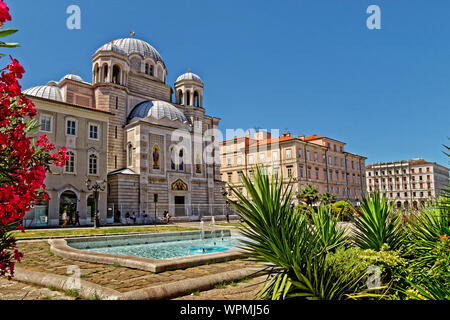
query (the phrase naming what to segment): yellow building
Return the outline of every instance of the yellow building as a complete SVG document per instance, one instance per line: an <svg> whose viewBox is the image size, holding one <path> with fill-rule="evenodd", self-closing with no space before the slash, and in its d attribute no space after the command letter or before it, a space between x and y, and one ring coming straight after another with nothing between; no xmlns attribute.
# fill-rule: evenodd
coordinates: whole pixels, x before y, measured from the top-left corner
<svg viewBox="0 0 450 320"><path fill-rule="evenodd" d="M221 142L221 170L222 180L245 192L239 174L251 175L257 165L263 166L269 175L277 173L279 177L283 176L283 182L287 183L290 178L296 193L308 184L315 186L321 194L328 192L336 195L338 200L346 200L357 201L365 191L365 157L345 151L345 143L328 137L314 135L307 137L303 136L293 137L290 133L286 133L279 137L272 138L270 133L263 131L258 131L252 138L248 132L246 136L232 138Z"/></svg>

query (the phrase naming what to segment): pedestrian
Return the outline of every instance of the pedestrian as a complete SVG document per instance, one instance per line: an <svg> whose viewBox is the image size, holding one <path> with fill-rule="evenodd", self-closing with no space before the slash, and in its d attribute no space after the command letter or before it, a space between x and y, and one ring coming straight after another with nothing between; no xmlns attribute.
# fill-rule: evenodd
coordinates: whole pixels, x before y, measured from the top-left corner
<svg viewBox="0 0 450 320"><path fill-rule="evenodd" d="M142 223L147 224L147 214L145 210L143 212L143 218L144 222Z"/></svg>
<svg viewBox="0 0 450 320"><path fill-rule="evenodd" d="M96 218L96 223L97 227L100 227L100 214L98 209L96 212L95 220Z"/></svg>
<svg viewBox="0 0 450 320"><path fill-rule="evenodd" d="M131 217L132 221L133 219L133 224L136 224L136 216L134 211L133 210Z"/></svg>
<svg viewBox="0 0 450 320"><path fill-rule="evenodd" d="M68 218L66 211L67 210L64 210L62 216L62 227L65 228L67 226Z"/></svg>
<svg viewBox="0 0 450 320"><path fill-rule="evenodd" d="M76 211L75 216L75 220L74 225L76 225L80 226L80 224L79 217L80 219L79 211Z"/></svg>
<svg viewBox="0 0 450 320"><path fill-rule="evenodd" d="M125 216L126 220L126 221L127 226L129 223L130 215L128 211L127 212Z"/></svg>

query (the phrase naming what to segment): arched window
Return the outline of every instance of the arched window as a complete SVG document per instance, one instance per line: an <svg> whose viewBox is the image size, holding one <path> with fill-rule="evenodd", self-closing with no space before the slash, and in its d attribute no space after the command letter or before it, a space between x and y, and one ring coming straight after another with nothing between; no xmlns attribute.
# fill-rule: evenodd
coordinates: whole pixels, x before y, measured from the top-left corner
<svg viewBox="0 0 450 320"><path fill-rule="evenodd" d="M93 77L94 79L94 83L98 83L100 80L100 70L97 64L96 64L94 68L94 73Z"/></svg>
<svg viewBox="0 0 450 320"><path fill-rule="evenodd" d="M186 104L187 106L190 105L190 93L188 90L186 93Z"/></svg>
<svg viewBox="0 0 450 320"><path fill-rule="evenodd" d="M74 168L75 160L75 156L73 152L72 151L68 151L66 154L68 158L68 159L65 166L65 172L70 173L74 173L75 171L75 166Z"/></svg>
<svg viewBox="0 0 450 320"><path fill-rule="evenodd" d="M160 169L160 151L158 145L155 145L153 148L152 161L153 159L153 169Z"/></svg>
<svg viewBox="0 0 450 320"><path fill-rule="evenodd" d="M103 79L102 79L103 81L101 82L107 82L108 78L108 65L104 65L103 68Z"/></svg>
<svg viewBox="0 0 450 320"><path fill-rule="evenodd" d="M201 158L199 153L196 154L195 163L195 167L196 173L201 173L202 169L202 167Z"/></svg>
<svg viewBox="0 0 450 320"><path fill-rule="evenodd" d="M121 70L119 66L118 65L114 65L113 68L113 75L112 82L116 84L120 84L121 82L120 76L121 74Z"/></svg>
<svg viewBox="0 0 450 320"><path fill-rule="evenodd" d="M96 155L95 154L91 154L90 156L89 154L89 174L92 175L97 175L98 173L98 160Z"/></svg>
<svg viewBox="0 0 450 320"><path fill-rule="evenodd" d="M171 170L176 170L175 157L176 157L175 155L175 151L173 147L172 147L170 151L170 156L171 166Z"/></svg>
<svg viewBox="0 0 450 320"><path fill-rule="evenodd" d="M133 156L133 148L131 144L129 144L128 147L128 166L132 166L133 162L132 164Z"/></svg>
<svg viewBox="0 0 450 320"><path fill-rule="evenodd" d="M149 69L149 65L147 62L145 65L145 73L148 74L149 74L150 70Z"/></svg>
<svg viewBox="0 0 450 320"><path fill-rule="evenodd" d="M182 148L179 152L179 171L184 171L184 152Z"/></svg>
<svg viewBox="0 0 450 320"><path fill-rule="evenodd" d="M154 66L152 65L150 65L149 71L149 75L154 76Z"/></svg>
<svg viewBox="0 0 450 320"><path fill-rule="evenodd" d="M177 101L181 106L183 103L183 94L182 90L178 90L178 101Z"/></svg>
<svg viewBox="0 0 450 320"><path fill-rule="evenodd" d="M194 105L195 107L199 107L199 95L197 91L195 91L194 94Z"/></svg>

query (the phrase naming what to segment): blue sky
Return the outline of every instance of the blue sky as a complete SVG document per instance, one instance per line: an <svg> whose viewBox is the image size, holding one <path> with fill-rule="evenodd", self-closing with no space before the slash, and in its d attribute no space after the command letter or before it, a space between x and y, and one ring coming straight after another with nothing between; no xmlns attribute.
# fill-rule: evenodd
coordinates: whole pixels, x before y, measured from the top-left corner
<svg viewBox="0 0 450 320"><path fill-rule="evenodd" d="M17 27L21 31L7 40L20 42L22 47L4 52L18 58L28 72L21 83L24 88L56 80L73 70L87 81L91 81L91 56L97 48L110 40L129 36L129 31L134 30L137 38L147 41L160 52L168 69L168 83L172 85L178 75L190 68L205 81L204 103L207 113L221 118L221 129L254 127L288 129L293 135L325 135L347 143L347 151L367 156L367 163L415 158L420 157L449 166L449 161L442 153L442 144L449 144L450 88L450 2L446 0L406 0L387 1L377 0L328 0L266 1L244 0L213 1L209 0L178 1L44 0L38 1L6 0L14 20L5 26ZM73 3L81 7L81 30L66 29L66 8ZM369 30L366 26L366 8L374 3L381 8L381 30Z"/></svg>

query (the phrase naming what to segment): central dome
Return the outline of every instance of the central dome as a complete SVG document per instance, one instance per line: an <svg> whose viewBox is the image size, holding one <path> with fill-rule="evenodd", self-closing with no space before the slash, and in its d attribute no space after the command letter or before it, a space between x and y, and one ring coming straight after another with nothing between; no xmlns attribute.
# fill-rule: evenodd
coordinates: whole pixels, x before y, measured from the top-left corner
<svg viewBox="0 0 450 320"><path fill-rule="evenodd" d="M177 120L183 123L187 123L188 121L184 114L177 108L171 104L164 101L156 100L154 101L144 101L136 105L132 110L129 115L127 119L129 121L136 117L142 118L151 117L157 119L167 118L173 121Z"/></svg>
<svg viewBox="0 0 450 320"><path fill-rule="evenodd" d="M151 57L158 61L163 62L162 58L156 49L146 42L142 40L134 38L120 38L122 39L113 40L105 44L96 51L96 53L100 51L113 51L124 54L128 55L132 53L138 53L145 57Z"/></svg>

